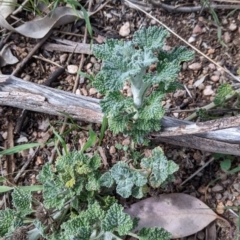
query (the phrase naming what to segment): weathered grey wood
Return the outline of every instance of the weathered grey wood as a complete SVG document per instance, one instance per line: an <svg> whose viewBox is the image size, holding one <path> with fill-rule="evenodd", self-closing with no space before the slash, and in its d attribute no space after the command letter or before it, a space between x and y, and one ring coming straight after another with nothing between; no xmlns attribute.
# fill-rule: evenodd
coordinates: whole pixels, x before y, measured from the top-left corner
<svg viewBox="0 0 240 240"><path fill-rule="evenodd" d="M224 142L240 144L240 124L239 127L233 127L226 129L222 129L215 131L206 131L208 132L194 134L194 135L199 137L206 138L213 140L221 141ZM165 116L163 119L162 124L162 131L160 132L167 132L169 128L182 126L183 125L188 125L193 124L192 122L184 120L176 119L169 117Z"/></svg>
<svg viewBox="0 0 240 240"><path fill-rule="evenodd" d="M53 115L64 115L61 113L65 113L71 115L75 119L96 123L101 123L103 115L102 115L100 106L99 105L99 100L93 98L75 95L75 94L51 88L42 85L38 85L33 83L22 80L13 76L8 76L0 75L0 105L6 105L29 110L34 111L46 113Z"/></svg>
<svg viewBox="0 0 240 240"><path fill-rule="evenodd" d="M101 123L103 115L100 108L98 99L76 95L71 93L24 81L16 77L0 75L0 105L5 105L40 112L47 113L53 115L62 115L63 112L69 115L75 119L95 123ZM161 120L163 128L159 134L154 136L150 134L150 137L155 138L154 141L160 142L158 141L169 143L180 146L199 149L204 151L213 152L217 152L236 155L240 156L240 127L226 129L214 131L208 131L212 126L204 128L204 134L194 130L195 134L189 135L174 136L167 134L169 137L164 137L160 136L162 132L167 131L171 128L176 127L180 129L183 124L185 129L187 125L193 124L192 122L175 119L173 118L165 117ZM184 131L180 134L189 134L189 132ZM210 122L206 122L206 126L210 124ZM191 126L187 128L191 130ZM219 128L222 127L220 123Z"/></svg>

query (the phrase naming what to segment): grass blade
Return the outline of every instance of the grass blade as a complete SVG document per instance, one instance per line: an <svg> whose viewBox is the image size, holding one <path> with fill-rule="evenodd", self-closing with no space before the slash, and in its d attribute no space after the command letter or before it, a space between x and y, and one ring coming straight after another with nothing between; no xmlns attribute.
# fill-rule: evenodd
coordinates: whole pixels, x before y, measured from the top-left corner
<svg viewBox="0 0 240 240"><path fill-rule="evenodd" d="M37 147L43 145L42 143L27 143L29 144L24 144L16 146L13 147L2 151L0 151L0 155L11 155L19 152L25 150L35 147Z"/></svg>

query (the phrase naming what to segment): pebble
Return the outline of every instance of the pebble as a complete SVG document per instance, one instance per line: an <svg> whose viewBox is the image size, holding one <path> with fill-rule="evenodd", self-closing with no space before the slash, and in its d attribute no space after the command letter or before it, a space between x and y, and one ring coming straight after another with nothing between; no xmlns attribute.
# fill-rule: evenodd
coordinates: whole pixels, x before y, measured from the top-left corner
<svg viewBox="0 0 240 240"><path fill-rule="evenodd" d="M214 82L218 82L219 80L219 76L215 75L213 75L212 77L211 75L211 80Z"/></svg>
<svg viewBox="0 0 240 240"><path fill-rule="evenodd" d="M75 93L77 95L81 95L80 89L77 89Z"/></svg>
<svg viewBox="0 0 240 240"><path fill-rule="evenodd" d="M234 189L238 191L239 193L240 191L240 183L234 183L233 185Z"/></svg>
<svg viewBox="0 0 240 240"><path fill-rule="evenodd" d="M201 34L202 33L202 29L198 24L194 27L193 32L193 34Z"/></svg>
<svg viewBox="0 0 240 240"><path fill-rule="evenodd" d="M130 145L130 140L131 139L127 138L122 141L122 145Z"/></svg>
<svg viewBox="0 0 240 240"><path fill-rule="evenodd" d="M205 86L202 82L201 84L199 84L197 88L201 90L202 90L206 87Z"/></svg>
<svg viewBox="0 0 240 240"><path fill-rule="evenodd" d="M88 94L86 89L85 88L81 88L81 91L84 96L87 96Z"/></svg>
<svg viewBox="0 0 240 240"><path fill-rule="evenodd" d="M116 149L115 146L112 145L109 150L110 155L111 154L115 154L116 153Z"/></svg>
<svg viewBox="0 0 240 240"><path fill-rule="evenodd" d="M131 23L127 22L122 26L121 27L119 31L119 35L123 37L125 37L129 35L130 33L130 24Z"/></svg>
<svg viewBox="0 0 240 240"><path fill-rule="evenodd" d="M228 27L230 31L235 31L237 28L237 24L233 22L231 23L230 23L229 27Z"/></svg>
<svg viewBox="0 0 240 240"><path fill-rule="evenodd" d="M89 95L93 95L97 93L97 90L94 88L90 88L89 91Z"/></svg>
<svg viewBox="0 0 240 240"><path fill-rule="evenodd" d="M23 80L28 81L30 81L31 78L30 75L26 75L23 79Z"/></svg>
<svg viewBox="0 0 240 240"><path fill-rule="evenodd" d="M92 63L88 63L86 66L86 69L90 69L92 67Z"/></svg>
<svg viewBox="0 0 240 240"><path fill-rule="evenodd" d="M202 64L200 63L193 63L189 65L188 68L192 70L200 70L202 68Z"/></svg>
<svg viewBox="0 0 240 240"><path fill-rule="evenodd" d="M223 187L222 186L217 184L218 185L215 185L212 189L213 192L218 192L223 190Z"/></svg>
<svg viewBox="0 0 240 240"><path fill-rule="evenodd" d="M188 40L189 43L192 43L196 41L196 37L195 36L191 36Z"/></svg>
<svg viewBox="0 0 240 240"><path fill-rule="evenodd" d="M222 199L222 195L219 193L218 192L215 196L216 199L218 200Z"/></svg>
<svg viewBox="0 0 240 240"><path fill-rule="evenodd" d="M231 36L229 32L225 32L223 35L224 42L226 43L230 43L232 39L231 40Z"/></svg>
<svg viewBox="0 0 240 240"><path fill-rule="evenodd" d="M211 85L207 85L203 91L203 94L206 96L212 95L214 92L212 89L212 86Z"/></svg>
<svg viewBox="0 0 240 240"><path fill-rule="evenodd" d="M186 90L178 90L174 93L173 97L174 95L174 98L176 98L184 96L186 94Z"/></svg>
<svg viewBox="0 0 240 240"><path fill-rule="evenodd" d="M76 74L78 71L78 66L76 65L69 65L68 64L67 69L70 74Z"/></svg>
<svg viewBox="0 0 240 240"><path fill-rule="evenodd" d="M62 54L62 56L61 54L59 58L61 63L64 63L66 60L68 56L68 54Z"/></svg>
<svg viewBox="0 0 240 240"><path fill-rule="evenodd" d="M90 60L91 63L96 63L97 61L95 57L91 57Z"/></svg>
<svg viewBox="0 0 240 240"><path fill-rule="evenodd" d="M224 212L224 207L225 207L223 203L221 202L219 202L217 206L216 211L218 214L223 214Z"/></svg>

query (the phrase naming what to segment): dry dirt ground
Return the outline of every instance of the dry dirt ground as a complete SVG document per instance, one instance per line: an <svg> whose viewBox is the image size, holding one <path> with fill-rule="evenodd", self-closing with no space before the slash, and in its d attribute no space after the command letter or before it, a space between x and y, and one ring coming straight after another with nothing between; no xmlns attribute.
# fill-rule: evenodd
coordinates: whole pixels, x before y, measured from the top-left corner
<svg viewBox="0 0 240 240"><path fill-rule="evenodd" d="M165 189L154 191L150 194L171 193L179 192L189 194L200 199L231 223L234 236L230 234L229 228L223 221L216 221L208 228L186 239L206 239L210 240L217 239L221 240L236 239L237 233L238 206L240 205L240 172L232 175L227 175L221 170L219 161L213 161L195 176L182 184L187 179L214 155L202 151L163 144L161 146L168 158L179 164L180 169L176 174L176 181ZM224 9L215 10L221 24L221 38L225 45L221 44L217 36L217 24L209 11L205 11L185 13L170 13L159 7L151 9L151 14L164 23L175 32L187 41L189 41L200 50L222 66L227 67L235 76L240 68L240 10L233 11ZM63 135L69 149L80 149L88 137L88 123L74 121L76 125L71 125L69 120L64 124L64 118L51 116L34 112L27 112L25 120L20 124L19 120L23 110L4 106L0 106L0 145L1 149L27 142L46 142L55 137L50 127L49 121L56 131L66 133L70 128L74 128L70 133ZM167 95L163 103L169 116L183 119L190 113L186 110L203 106L213 101L218 86L225 82L232 83L231 79L222 71L203 57L196 53L195 58L190 62L184 64L178 78L179 82L185 85L188 90L179 90L173 94ZM85 96L100 97L89 80L77 76L76 72L70 73L69 65L73 65L73 68L78 67L81 60L83 60L82 72L95 73L100 69L101 65L97 59L91 56L74 53L68 63L69 52L45 50L44 44L20 71L18 77L28 81L43 84L58 68L55 64L66 66L65 70L51 86L67 91L74 91ZM93 31L94 43L101 43L106 38L131 39L133 33L142 26L160 25L141 12L125 5L119 1L113 1L105 6L101 11L95 14L90 18ZM27 185L37 183L37 175L43 164L49 161L53 161L57 155L53 144L47 147L40 148L36 151L25 151L8 158L3 157L1 163L1 175L14 174L9 179L10 183L31 155L31 160L26 168L17 179L17 185ZM127 145L129 140L122 135L114 136L107 129L100 152L105 162L111 165L124 158L125 153L114 146L118 143ZM81 19L75 23L66 25L54 30L47 42L52 43L56 42L55 38L70 40L74 42L84 42L83 37L85 33L85 23ZM13 32L7 41L13 41L11 49L20 62L31 50L36 44L38 40L27 38ZM185 45L176 37L171 35L167 42L168 49L174 46ZM13 65L1 68L2 74L11 74L17 66ZM118 33L124 24L131 31L123 37ZM19 13L18 17L26 21L32 18L31 14ZM232 157L232 167L238 166L240 157ZM93 131L99 133L100 125L92 124ZM237 207L229 210L215 207ZM193 84L200 79L205 79L196 86ZM166 3L174 5L178 4L173 1ZM229 113L234 116L237 111ZM191 5L197 2L188 1ZM37 59L41 56L45 59ZM76 128L77 124L82 128ZM179 4L184 4L180 0Z"/></svg>

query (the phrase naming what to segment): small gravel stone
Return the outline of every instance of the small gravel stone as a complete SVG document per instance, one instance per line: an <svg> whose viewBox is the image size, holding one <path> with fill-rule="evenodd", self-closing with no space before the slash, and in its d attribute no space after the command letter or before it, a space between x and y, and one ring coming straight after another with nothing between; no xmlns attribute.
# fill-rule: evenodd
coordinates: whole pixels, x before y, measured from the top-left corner
<svg viewBox="0 0 240 240"><path fill-rule="evenodd" d="M86 69L90 69L92 67L92 63L88 63L86 66Z"/></svg>
<svg viewBox="0 0 240 240"><path fill-rule="evenodd" d="M61 63L64 63L66 60L68 56L68 54L62 54L59 58Z"/></svg>
<svg viewBox="0 0 240 240"><path fill-rule="evenodd" d="M23 79L23 80L28 81L30 81L31 78L30 75L26 75Z"/></svg>
<svg viewBox="0 0 240 240"><path fill-rule="evenodd" d="M110 155L111 154L115 154L116 153L116 149L115 146L111 146L109 150Z"/></svg>
<svg viewBox="0 0 240 240"><path fill-rule="evenodd" d="M75 93L77 95L81 95L80 89L77 89Z"/></svg>
<svg viewBox="0 0 240 240"><path fill-rule="evenodd" d="M218 200L222 199L222 195L219 193L218 192L215 196L216 199Z"/></svg>
<svg viewBox="0 0 240 240"><path fill-rule="evenodd" d="M200 63L194 63L188 66L188 68L192 70L200 70L202 68L202 64Z"/></svg>
<svg viewBox="0 0 240 240"><path fill-rule="evenodd" d="M90 60L91 63L96 63L97 61L95 57L91 57Z"/></svg>
<svg viewBox="0 0 240 240"><path fill-rule="evenodd" d="M70 74L76 74L78 70L78 66L76 65L69 65L68 64L67 69Z"/></svg>
<svg viewBox="0 0 240 240"><path fill-rule="evenodd" d="M196 41L196 37L195 36L191 36L188 40L189 43L192 43Z"/></svg>
<svg viewBox="0 0 240 240"><path fill-rule="evenodd" d="M87 96L88 94L86 89L85 88L81 88L81 91L84 96Z"/></svg>
<svg viewBox="0 0 240 240"><path fill-rule="evenodd" d="M206 96L212 95L214 92L212 89L212 87L213 86L209 85L208 86L207 85L203 91L203 94Z"/></svg>
<svg viewBox="0 0 240 240"><path fill-rule="evenodd" d="M214 82L218 82L219 80L219 76L215 75L213 75L212 77L211 75L211 80Z"/></svg>
<svg viewBox="0 0 240 240"><path fill-rule="evenodd" d="M202 29L198 24L194 27L193 32L193 34L201 34L202 33Z"/></svg>
<svg viewBox="0 0 240 240"><path fill-rule="evenodd" d="M224 42L226 43L230 43L232 39L231 36L232 35L228 32L225 32L223 35Z"/></svg>
<svg viewBox="0 0 240 240"><path fill-rule="evenodd" d="M214 192L218 192L223 190L223 187L221 185L218 184L216 185L212 188L213 193Z"/></svg>
<svg viewBox="0 0 240 240"><path fill-rule="evenodd" d="M131 23L127 22L122 26L121 27L119 31L119 35L123 37L125 37L129 35L130 33L130 24Z"/></svg>
<svg viewBox="0 0 240 240"><path fill-rule="evenodd" d="M202 90L206 87L205 86L202 82L201 84L199 84L197 88L201 90Z"/></svg>
<svg viewBox="0 0 240 240"><path fill-rule="evenodd" d="M122 141L122 145L130 145L130 140L131 139L127 138Z"/></svg>
<svg viewBox="0 0 240 240"><path fill-rule="evenodd" d="M93 95L97 93L97 90L94 88L90 88L89 91L89 95Z"/></svg>
<svg viewBox="0 0 240 240"><path fill-rule="evenodd" d="M240 183L234 183L233 185L234 189L238 191L239 193L240 191Z"/></svg>
<svg viewBox="0 0 240 240"><path fill-rule="evenodd" d="M219 214L223 214L224 212L224 207L225 207L223 203L221 202L220 201L217 205L216 212Z"/></svg>
<svg viewBox="0 0 240 240"><path fill-rule="evenodd" d="M228 27L230 31L235 31L237 28L237 24L233 22L231 23L230 23L229 27Z"/></svg>

